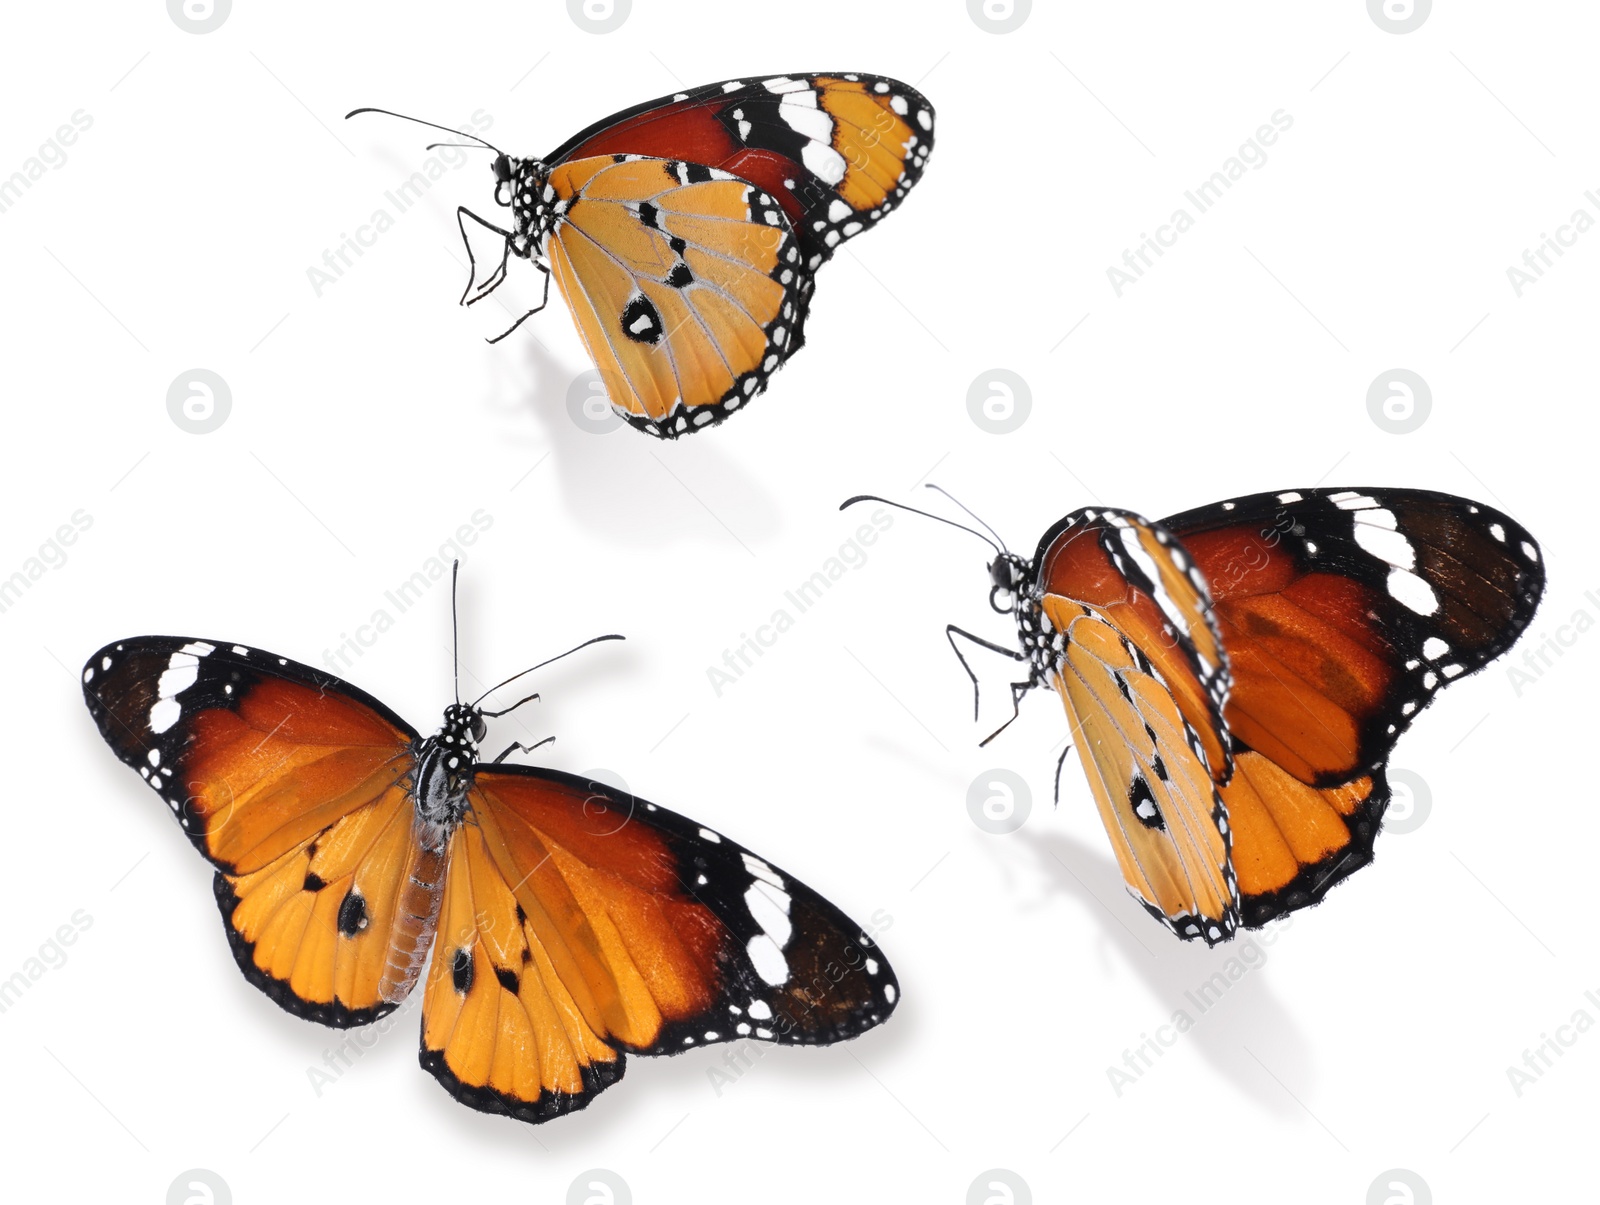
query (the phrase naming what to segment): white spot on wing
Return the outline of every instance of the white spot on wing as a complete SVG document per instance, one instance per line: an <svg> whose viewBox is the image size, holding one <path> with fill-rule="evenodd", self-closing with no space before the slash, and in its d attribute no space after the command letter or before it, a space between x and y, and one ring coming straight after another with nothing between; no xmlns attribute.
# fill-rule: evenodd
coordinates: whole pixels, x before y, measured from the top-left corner
<svg viewBox="0 0 1600 1205"><path fill-rule="evenodd" d="M820 179L829 184L837 184L843 179L847 165L843 157L830 145L826 145L815 142L808 142L802 150L802 161L807 168Z"/></svg>
<svg viewBox="0 0 1600 1205"><path fill-rule="evenodd" d="M788 917L789 896L780 889L773 888L763 883L755 882L746 891L744 897L745 904L753 919L780 950L786 945L793 931Z"/></svg>
<svg viewBox="0 0 1600 1205"><path fill-rule="evenodd" d="M1410 570L1396 567L1390 573L1387 583L1388 593L1405 606L1420 615L1431 615L1439 610L1438 598L1429 584Z"/></svg>
<svg viewBox="0 0 1600 1205"><path fill-rule="evenodd" d="M754 968L764 981L775 986L786 983L789 973L788 963L779 947L767 933L763 932L750 939L746 949Z"/></svg>

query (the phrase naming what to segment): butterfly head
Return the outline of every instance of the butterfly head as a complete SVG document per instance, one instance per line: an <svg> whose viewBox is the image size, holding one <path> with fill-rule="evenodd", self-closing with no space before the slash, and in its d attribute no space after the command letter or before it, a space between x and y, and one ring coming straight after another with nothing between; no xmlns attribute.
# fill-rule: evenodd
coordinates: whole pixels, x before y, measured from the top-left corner
<svg viewBox="0 0 1600 1205"><path fill-rule="evenodd" d="M1032 580L1033 568L1031 563L1018 555L1008 551L999 553L989 564L988 569L991 579L990 604L995 611L1002 614L1016 613L1019 600Z"/></svg>

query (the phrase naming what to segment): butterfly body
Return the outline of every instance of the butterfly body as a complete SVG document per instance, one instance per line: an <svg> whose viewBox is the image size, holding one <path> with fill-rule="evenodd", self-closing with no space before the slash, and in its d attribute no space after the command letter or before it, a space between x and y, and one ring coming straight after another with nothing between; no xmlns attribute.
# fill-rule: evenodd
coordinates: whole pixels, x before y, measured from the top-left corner
<svg viewBox="0 0 1600 1205"><path fill-rule="evenodd" d="M159 795L215 871L214 893L234 957L247 979L288 1012L338 1028L366 1024L391 1011L418 985L423 993L421 1062L459 1101L534 1123L586 1106L596 1092L622 1079L626 1053L670 1054L706 1043L743 1040L812 1045L850 1038L886 1020L899 998L894 974L866 931L804 884L703 825L604 784L543 767L479 761L487 714L476 704L451 704L437 733L425 739L379 701L323 671L241 645L175 637L139 637L107 645L83 668L84 699L105 740Z"/></svg>

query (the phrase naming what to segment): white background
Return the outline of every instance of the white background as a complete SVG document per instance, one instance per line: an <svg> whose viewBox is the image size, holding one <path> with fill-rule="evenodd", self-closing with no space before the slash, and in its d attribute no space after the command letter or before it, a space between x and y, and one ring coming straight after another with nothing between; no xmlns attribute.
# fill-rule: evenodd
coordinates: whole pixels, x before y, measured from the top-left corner
<svg viewBox="0 0 1600 1205"><path fill-rule="evenodd" d="M614 1171L637 1201L964 1201L979 1172L1007 1168L1040 1200L1363 1202L1380 1172L1406 1168L1441 1202L1558 1199L1594 1134L1600 1030L1589 1030L1519 1098L1506 1069L1595 1002L1592 725L1597 639L1560 625L1600 609L1591 515L1598 233L1587 234L1519 298L1505 272L1600 188L1592 115L1596 14L1584 4L1443 3L1415 33L1383 31L1360 4L1040 5L1015 34L987 33L958 2L639 0L618 32L586 33L558 3L239 3L217 31L195 36L144 0L7 10L0 179L24 165L78 109L93 125L0 216L6 431L0 578L20 569L80 509L92 527L0 617L10 827L0 979L21 970L76 912L92 923L0 1018L8 1190L15 1199L161 1201L184 1168L209 1169L243 1202L479 1196L557 1203L586 1168ZM416 1068L414 1011L318 1095L306 1073L345 1037L276 1010L232 966L201 860L99 739L82 703L77 668L104 641L145 632L220 637L319 663L481 508L493 521L462 564L462 643L469 682L491 681L603 630L630 636L539 676L546 697L496 727L502 741L559 734L539 759L575 771L602 769L773 858L865 922L876 913L905 997L891 1024L845 1047L772 1051L717 1093L725 1046L643 1061L585 1112L539 1128L469 1112ZM865 489L926 505L925 479L947 486L1026 552L1050 522L1092 501L1159 515L1255 490L1323 485L1429 486L1501 505L1544 543L1550 590L1525 646L1445 693L1400 744L1393 764L1424 779L1433 805L1420 828L1379 838L1377 862L1283 928L1254 968L1120 1096L1107 1074L1237 950L1180 947L1127 896L1075 765L1053 810L1049 782L1065 719L1043 693L987 751L975 745L1002 717L1007 664L987 663L983 724L941 631L952 620L1008 642L1008 622L988 611L981 544L908 515L720 697L706 673L865 521L835 506ZM424 160L428 130L343 112L372 103L455 124L483 108L491 140L518 154L541 154L605 113L677 88L744 74L868 70L917 83L939 110L926 178L898 213L822 270L805 348L746 415L679 444L579 428L565 393L587 361L559 304L498 347L482 343L497 316L464 311L454 206L492 211L487 154L450 173L318 297L306 273ZM438 587L367 646L345 675L430 732L450 694L448 593ZM1281 108L1294 123L1250 172L1121 298L1106 271ZM1420 431L1395 436L1368 417L1367 386L1395 366L1426 378L1434 408ZM1020 832L994 837L968 817L968 786L997 767L1031 783L1034 807ZM981 431L967 412L968 383L1000 366L1030 383L1032 415L1011 435ZM194 367L219 372L233 392L225 425L195 436L168 417L167 386ZM1563 632L1573 643L1536 681L1512 683L1524 647Z"/></svg>

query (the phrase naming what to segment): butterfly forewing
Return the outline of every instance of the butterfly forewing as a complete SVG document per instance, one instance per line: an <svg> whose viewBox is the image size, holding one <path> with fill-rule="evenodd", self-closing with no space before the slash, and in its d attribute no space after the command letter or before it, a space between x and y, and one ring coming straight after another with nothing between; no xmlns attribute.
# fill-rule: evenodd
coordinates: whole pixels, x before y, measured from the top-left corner
<svg viewBox="0 0 1600 1205"><path fill-rule="evenodd" d="M1184 553L1161 529L1125 511L1085 511L1069 517L1042 540L1037 566L1038 611L1049 678L1066 705L1075 744L1127 884L1148 910L1181 937L1214 943L1230 938L1238 924L1238 895L1230 860L1227 812L1216 787L1230 767L1220 709L1228 688L1226 661L1209 618L1204 584Z"/></svg>
<svg viewBox="0 0 1600 1205"><path fill-rule="evenodd" d="M1223 789L1234 828L1234 854L1247 925L1317 902L1335 884L1368 862L1390 794L1383 768L1400 733L1444 685L1487 664L1510 647L1530 621L1543 591L1544 571L1539 547L1521 525L1482 503L1425 490L1329 489L1261 493L1163 519L1206 574L1234 679L1225 712L1239 771Z"/></svg>
<svg viewBox="0 0 1600 1205"><path fill-rule="evenodd" d="M1399 734L1445 684L1482 667L1509 648L1529 622L1543 592L1544 572L1538 546L1522 526L1491 507L1448 495L1416 490L1328 489L1259 494L1164 519L1211 580L1215 612L1234 671L1228 723L1237 741L1264 754L1304 783L1333 786L1384 762Z"/></svg>
<svg viewBox="0 0 1600 1205"><path fill-rule="evenodd" d="M726 171L763 189L781 204L799 240L805 268L815 270L845 240L865 230L897 206L920 177L933 143L934 109L918 91L897 80L859 73L826 73L754 77L719 82L643 103L587 128L545 159L551 165L590 156L623 154L682 160Z"/></svg>
<svg viewBox="0 0 1600 1205"><path fill-rule="evenodd" d="M236 960L249 980L288 1011L332 1025L362 1024L392 1007L399 984L386 968L406 925L397 900L417 865L408 782L414 731L365 693L313 668L245 646L189 638L141 637L109 645L91 657L82 674L86 703L108 744L158 792L197 848L218 868L215 891Z"/></svg>

